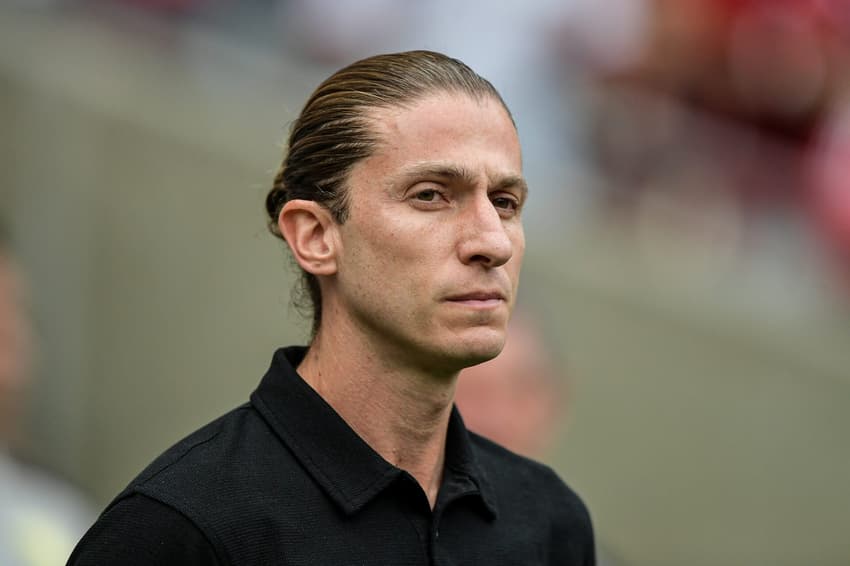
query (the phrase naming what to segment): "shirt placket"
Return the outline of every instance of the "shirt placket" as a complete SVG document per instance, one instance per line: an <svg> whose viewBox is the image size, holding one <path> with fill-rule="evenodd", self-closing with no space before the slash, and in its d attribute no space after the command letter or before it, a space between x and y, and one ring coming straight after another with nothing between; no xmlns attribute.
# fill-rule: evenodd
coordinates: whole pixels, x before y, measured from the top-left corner
<svg viewBox="0 0 850 566"><path fill-rule="evenodd" d="M429 565L434 566L454 566L450 551L440 542L440 530L442 517L448 512L453 504L457 504L459 499L479 493L477 486L472 480L465 476L456 478L452 482L445 485L446 491L445 496L439 497L431 517L428 540Z"/></svg>

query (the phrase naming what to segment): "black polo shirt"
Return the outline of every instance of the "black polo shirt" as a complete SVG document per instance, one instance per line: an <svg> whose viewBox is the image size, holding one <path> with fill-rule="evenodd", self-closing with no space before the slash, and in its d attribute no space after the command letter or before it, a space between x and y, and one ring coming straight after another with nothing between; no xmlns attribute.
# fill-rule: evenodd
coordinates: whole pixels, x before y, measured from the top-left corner
<svg viewBox="0 0 850 566"><path fill-rule="evenodd" d="M589 514L580 499L547 467L517 455L466 430L457 409L453 409L448 429L444 476L434 510L413 476L387 462L359 437L295 371L306 350L294 347L279 350L261 383L249 402L190 435L160 456L112 502L74 550L69 565L230 565L234 566L271 565L486 565L594 565L594 544Z"/></svg>

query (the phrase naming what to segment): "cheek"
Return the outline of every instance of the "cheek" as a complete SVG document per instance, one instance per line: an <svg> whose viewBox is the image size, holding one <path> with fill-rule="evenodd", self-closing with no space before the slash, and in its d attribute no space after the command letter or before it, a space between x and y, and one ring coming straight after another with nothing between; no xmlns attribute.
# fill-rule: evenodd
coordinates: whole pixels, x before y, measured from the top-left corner
<svg viewBox="0 0 850 566"><path fill-rule="evenodd" d="M525 243L524 230L522 224L518 224L515 229L512 233L510 237L513 242L514 246L514 252L517 257L521 259L524 253L525 249Z"/></svg>
<svg viewBox="0 0 850 566"><path fill-rule="evenodd" d="M510 261L508 264L508 268L513 279L516 280L519 276L524 256L525 246L525 240L521 227L516 234L511 235L511 240L513 243L513 253Z"/></svg>
<svg viewBox="0 0 850 566"><path fill-rule="evenodd" d="M377 297L385 297L385 307L390 308L407 295L414 295L417 291L417 283L424 275L422 264L424 259L417 254L417 241L401 231L390 226L380 228L375 228L367 232L361 232L362 236L355 244L348 247L340 270L341 278L347 282L347 286L359 295L373 295ZM380 303L382 299L375 299Z"/></svg>
<svg viewBox="0 0 850 566"><path fill-rule="evenodd" d="M447 233L447 228L442 224L410 221L404 222L395 217L382 219L381 226L370 232L364 242L368 248L373 259L390 269L396 268L395 276L406 278L407 274L428 273L427 263L432 263L438 257Z"/></svg>

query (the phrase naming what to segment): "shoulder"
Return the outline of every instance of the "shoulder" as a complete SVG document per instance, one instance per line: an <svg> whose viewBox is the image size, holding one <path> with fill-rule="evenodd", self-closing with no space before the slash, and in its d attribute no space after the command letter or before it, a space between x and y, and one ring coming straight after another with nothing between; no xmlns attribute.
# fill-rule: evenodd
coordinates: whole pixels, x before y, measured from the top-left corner
<svg viewBox="0 0 850 566"><path fill-rule="evenodd" d="M471 431L470 438L478 461L482 468L494 485L521 491L525 494L545 495L557 498L563 502L569 502L575 506L584 508L584 504L580 498L558 475L553 469L542 463L515 453L500 445Z"/></svg>
<svg viewBox="0 0 850 566"><path fill-rule="evenodd" d="M202 427L171 446L145 468L116 499L116 501L131 493L140 492L158 499L172 491L192 493L191 485L206 483L226 473L248 454L256 449L262 426L253 415L249 406L244 405L235 409Z"/></svg>
<svg viewBox="0 0 850 566"><path fill-rule="evenodd" d="M555 556L554 563L593 564L595 555L592 523L589 511L581 497L549 466L517 454L481 436L469 433L480 466L490 482L497 495L500 515L511 517L529 517L537 523L537 528L548 530L551 551Z"/></svg>
<svg viewBox="0 0 850 566"><path fill-rule="evenodd" d="M222 563L229 563L228 541L247 528L260 533L265 517L258 510L258 502L271 501L275 494L286 491L280 487L288 474L295 475L291 457L260 415L246 403L202 427L171 446L151 463L112 501L79 545L89 553L105 544L143 554L154 547L163 552L177 552L183 545L183 539L198 542L195 546L216 555ZM154 559L140 564L197 563ZM112 562L103 560L104 564L123 563L117 559ZM79 561L71 564L95 564L91 562Z"/></svg>
<svg viewBox="0 0 850 566"><path fill-rule="evenodd" d="M196 431L170 447L141 472L115 500L134 493L139 493L170 505L191 518L200 517L219 516L221 511L239 507L245 500L245 495L253 495L264 488L268 479L274 475L285 476L296 467L290 453L281 447L281 442L265 421L249 403L233 410Z"/></svg>
<svg viewBox="0 0 850 566"><path fill-rule="evenodd" d="M249 404L245 404L202 427L170 447L145 468L111 503L98 522L116 509L123 509L127 500L143 498L160 504L152 512L167 508L195 526L218 550L224 547L223 541L242 525L253 522L259 515L256 511L256 503L271 499L271 486L279 487L288 475L295 475L297 468L287 450L281 448L280 442L262 418Z"/></svg>
<svg viewBox="0 0 850 566"><path fill-rule="evenodd" d="M106 565L125 566L152 566L162 564L202 565L213 566L221 563L212 545L194 523L176 510L162 503L139 494L123 498L108 508L80 541L68 561L68 566L102 566Z"/></svg>

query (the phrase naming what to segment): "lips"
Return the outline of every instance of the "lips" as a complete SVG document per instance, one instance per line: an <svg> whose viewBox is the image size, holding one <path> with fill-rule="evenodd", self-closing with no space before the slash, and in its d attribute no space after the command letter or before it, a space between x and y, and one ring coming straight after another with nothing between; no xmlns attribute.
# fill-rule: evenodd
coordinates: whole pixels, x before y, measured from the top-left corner
<svg viewBox="0 0 850 566"><path fill-rule="evenodd" d="M483 302L496 301L505 301L506 298L505 294L497 290L492 291L476 291L450 296L445 300L453 302L475 302L479 301Z"/></svg>

